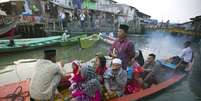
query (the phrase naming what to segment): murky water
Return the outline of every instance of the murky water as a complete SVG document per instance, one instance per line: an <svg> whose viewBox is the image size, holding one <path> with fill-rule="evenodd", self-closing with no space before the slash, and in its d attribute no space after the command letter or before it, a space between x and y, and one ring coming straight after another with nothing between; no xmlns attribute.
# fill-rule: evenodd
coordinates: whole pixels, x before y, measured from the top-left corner
<svg viewBox="0 0 201 101"><path fill-rule="evenodd" d="M140 36L130 35L129 37L135 44L136 49L149 50L157 54L157 59L166 58L174 55L178 55L181 50L183 47L183 42L187 40L193 40L193 38L192 37L173 35L169 33L159 32L154 32L150 33L146 33L145 36ZM57 60L63 60L64 62L68 62L74 59L78 59L80 60L87 61L94 57L95 53L97 52L101 52L107 55L107 51L110 46L104 43L100 42L98 42L98 44L92 48L87 49L83 49L81 50L77 44L77 46L65 47L50 47L52 48L56 48L57 50ZM193 95L189 89L187 79L186 79L180 83L161 93L149 98L142 100L151 101L170 101L168 100L177 101L198 101L198 99ZM5 69L6 66L14 61L21 59L30 59L43 58L43 50L46 49L46 48L42 49L39 49L31 51L15 53L10 55L0 56L0 70ZM196 51L200 46L198 46L196 42L195 42L193 47ZM0 76L2 75L4 74L0 74Z"/></svg>

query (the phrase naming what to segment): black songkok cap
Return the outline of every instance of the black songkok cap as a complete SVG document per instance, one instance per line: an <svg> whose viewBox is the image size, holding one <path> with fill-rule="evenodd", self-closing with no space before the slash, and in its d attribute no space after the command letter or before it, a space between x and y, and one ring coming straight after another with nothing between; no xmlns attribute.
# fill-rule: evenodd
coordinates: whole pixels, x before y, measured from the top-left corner
<svg viewBox="0 0 201 101"><path fill-rule="evenodd" d="M128 25L122 24L119 26L119 29L123 29L126 33L128 31L129 27Z"/></svg>
<svg viewBox="0 0 201 101"><path fill-rule="evenodd" d="M55 56L56 54L56 50L54 49L49 49L44 51L45 56Z"/></svg>

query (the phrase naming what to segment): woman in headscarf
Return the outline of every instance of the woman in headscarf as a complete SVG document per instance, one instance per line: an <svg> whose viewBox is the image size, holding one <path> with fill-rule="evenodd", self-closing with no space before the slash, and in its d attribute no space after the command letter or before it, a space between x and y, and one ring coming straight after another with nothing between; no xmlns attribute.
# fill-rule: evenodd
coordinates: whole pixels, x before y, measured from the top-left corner
<svg viewBox="0 0 201 101"><path fill-rule="evenodd" d="M76 60L75 60L72 62L73 74L72 82L77 83L81 82L81 75L80 71L81 65L80 61Z"/></svg>
<svg viewBox="0 0 201 101"><path fill-rule="evenodd" d="M101 101L101 87L96 74L92 68L93 67L85 66L80 69L81 77L82 80L81 83L77 89L72 92L73 101Z"/></svg>
<svg viewBox="0 0 201 101"><path fill-rule="evenodd" d="M67 77L62 79L60 82L60 87L65 88L69 88L70 86L70 90L74 88L73 87L79 83L80 81L81 83L81 76L80 71L81 65L80 61L76 60L75 59L72 63L72 67L73 71L72 75L67 76Z"/></svg>

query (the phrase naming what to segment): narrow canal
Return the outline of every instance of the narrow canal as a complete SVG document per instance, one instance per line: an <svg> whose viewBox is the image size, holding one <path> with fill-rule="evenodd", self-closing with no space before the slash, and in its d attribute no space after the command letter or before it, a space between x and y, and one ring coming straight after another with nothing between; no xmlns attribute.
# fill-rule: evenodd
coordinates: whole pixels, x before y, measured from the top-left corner
<svg viewBox="0 0 201 101"><path fill-rule="evenodd" d="M136 49L147 50L151 51L156 54L157 54L157 59L166 58L174 55L178 55L182 48L183 48L183 44L186 40L190 40L193 41L193 50L197 52L200 48L200 46L195 38L187 36L171 34L172 33L160 32L148 32L150 33L146 33L143 35L129 35L129 37L135 44ZM97 42L99 43L92 48L86 49L80 49L78 45L69 47L52 47L50 48L57 48L57 52L58 60L63 60L64 62L68 62L74 59L77 59L85 61L89 60L94 57L95 53L97 52L101 52L107 55L107 51L110 46L105 43L101 42ZM143 101L170 101L168 100L177 101L199 101L190 91L188 83L187 78L181 82L174 86L160 93L155 96L150 97L146 99L143 99ZM1 70L5 69L6 65L10 64L14 61L21 59L28 59L43 58L43 51L45 48L44 49L40 49L32 51L21 52L9 55L0 56L0 70ZM4 78L7 79L13 79L11 78ZM199 55L201 54L197 54L195 55ZM1 77L2 73L0 73ZM143 57L146 57L146 53L145 56ZM2 83L1 81L0 84Z"/></svg>

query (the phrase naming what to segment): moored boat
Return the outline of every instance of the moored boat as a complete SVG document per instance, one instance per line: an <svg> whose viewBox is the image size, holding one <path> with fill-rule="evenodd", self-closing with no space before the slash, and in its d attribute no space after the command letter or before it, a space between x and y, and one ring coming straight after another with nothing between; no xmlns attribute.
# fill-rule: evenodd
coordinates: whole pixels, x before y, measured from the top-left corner
<svg viewBox="0 0 201 101"><path fill-rule="evenodd" d="M16 21L12 20L12 18L8 16L7 15L4 11L0 10L0 37L13 36L15 32L16 26Z"/></svg>
<svg viewBox="0 0 201 101"><path fill-rule="evenodd" d="M0 53L8 53L22 51L31 50L43 47L51 46L56 45L67 46L77 44L79 42L79 38L83 38L88 36L84 34L82 35L75 36L73 37L69 37L65 39L67 40L62 40L62 36L55 36L39 38L22 39L15 39L13 40L14 44L15 45L11 46L9 45L10 41L11 40L0 40Z"/></svg>
<svg viewBox="0 0 201 101"><path fill-rule="evenodd" d="M85 34L82 35L80 35L73 37L69 38L65 41L62 41L60 42L61 46L66 46L73 45L77 43L80 44L78 43L80 38L83 38L88 36Z"/></svg>
<svg viewBox="0 0 201 101"><path fill-rule="evenodd" d="M61 36L54 36L52 37L39 38L23 39L14 39L13 41L13 45L10 46L9 43L10 45L10 40L0 40L0 53L8 53L22 51L30 50L43 47L47 46L51 46L57 44L61 41Z"/></svg>
<svg viewBox="0 0 201 101"><path fill-rule="evenodd" d="M80 47L83 48L89 48L95 45L99 40L99 35L95 34L89 36L88 37L80 38Z"/></svg>

